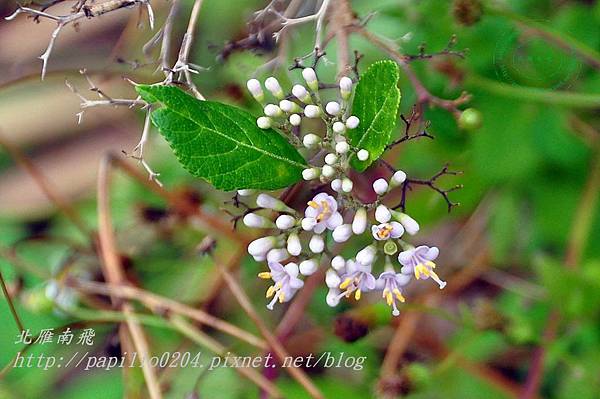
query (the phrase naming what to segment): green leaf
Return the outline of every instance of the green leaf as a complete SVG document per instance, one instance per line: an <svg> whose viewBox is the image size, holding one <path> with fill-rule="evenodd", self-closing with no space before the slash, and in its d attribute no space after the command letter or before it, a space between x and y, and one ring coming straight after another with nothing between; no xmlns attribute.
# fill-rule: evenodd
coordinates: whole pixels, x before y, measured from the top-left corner
<svg viewBox="0 0 600 399"><path fill-rule="evenodd" d="M353 113L361 120L357 129L349 130L348 135L353 146L360 149L365 149L369 151L369 158L362 162L352 154L350 160L351 166L358 171L364 171L371 163L379 158L390 140L390 134L395 125L401 95L397 85L399 76L397 63L388 60L373 63L361 77L356 89L353 105Z"/></svg>
<svg viewBox="0 0 600 399"><path fill-rule="evenodd" d="M307 163L294 147L283 136L273 129L260 129L256 124L256 118L249 113L236 107L216 102L198 100L178 88L171 86L158 86L138 85L136 89L143 99L150 103L161 103L161 108L152 111L151 119L170 145L179 161L192 175L203 178L212 184L215 188L228 191L238 189L257 189L272 190L289 186L301 179L301 173Z"/></svg>

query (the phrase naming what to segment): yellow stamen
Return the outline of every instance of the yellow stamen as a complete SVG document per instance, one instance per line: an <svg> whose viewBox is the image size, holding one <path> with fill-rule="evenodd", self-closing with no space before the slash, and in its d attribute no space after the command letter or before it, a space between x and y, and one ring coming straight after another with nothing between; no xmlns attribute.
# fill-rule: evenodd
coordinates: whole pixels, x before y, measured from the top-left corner
<svg viewBox="0 0 600 399"><path fill-rule="evenodd" d="M266 293L266 297L269 298L275 293L276 289L274 285L273 285L268 288Z"/></svg>
<svg viewBox="0 0 600 399"><path fill-rule="evenodd" d="M386 291L384 295L385 295L386 301L389 307L390 306L391 306L393 302L393 298L392 294L388 291Z"/></svg>
<svg viewBox="0 0 600 399"><path fill-rule="evenodd" d="M329 204L325 201L321 201L322 211L317 217L316 220L317 222L321 222L326 216L330 216L330 209Z"/></svg>
<svg viewBox="0 0 600 399"><path fill-rule="evenodd" d="M404 303L405 301L405 299L401 293L398 289L394 289L394 291L393 291L399 301Z"/></svg>
<svg viewBox="0 0 600 399"><path fill-rule="evenodd" d="M307 205L315 209L319 208L318 207L318 205L314 200L313 202L312 200L308 202Z"/></svg>
<svg viewBox="0 0 600 399"><path fill-rule="evenodd" d="M393 229L393 228L390 224L386 224L385 226L378 230L377 234L380 239L385 239L389 237Z"/></svg>
<svg viewBox="0 0 600 399"><path fill-rule="evenodd" d="M435 268L436 266L436 264L435 263L431 261L428 261L424 263L431 268Z"/></svg>
<svg viewBox="0 0 600 399"><path fill-rule="evenodd" d="M415 266L414 271L416 279L420 279L420 275L422 274L428 277L430 276L430 269L428 269L425 265L421 264L419 264Z"/></svg>
<svg viewBox="0 0 600 399"><path fill-rule="evenodd" d="M271 273L269 272L260 272L258 275L259 278L264 279L270 279L271 277Z"/></svg>
<svg viewBox="0 0 600 399"><path fill-rule="evenodd" d="M282 303L285 301L285 296L283 292L282 291L279 295L279 302Z"/></svg>
<svg viewBox="0 0 600 399"><path fill-rule="evenodd" d="M361 296L361 290L359 289L357 289L355 293L355 300L358 300L356 301L360 300Z"/></svg>
<svg viewBox="0 0 600 399"><path fill-rule="evenodd" d="M352 278L347 278L339 285L340 289L345 289L349 286L352 281Z"/></svg>

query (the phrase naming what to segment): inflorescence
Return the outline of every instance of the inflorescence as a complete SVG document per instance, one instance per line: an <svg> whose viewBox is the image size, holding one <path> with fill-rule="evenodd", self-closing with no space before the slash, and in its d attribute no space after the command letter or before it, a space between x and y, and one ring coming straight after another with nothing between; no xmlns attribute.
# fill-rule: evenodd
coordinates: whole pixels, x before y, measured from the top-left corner
<svg viewBox="0 0 600 399"><path fill-rule="evenodd" d="M379 178L373 182L372 187L377 196L375 202L368 204L361 203L353 194L354 184L349 175L351 156L366 161L370 155L367 150L353 147L347 139L347 131L359 127L360 119L351 115L353 82L349 77L342 77L339 82L339 100L326 102L320 98L318 77L312 68L304 68L301 73L307 85L296 84L287 96L276 78L270 76L263 85L278 103L268 103L261 83L253 78L246 83L251 95L264 107L264 116L257 117L257 124L261 129L276 128L288 136L291 142L308 150L309 165L302 173L304 180L318 182L318 193L308 202L303 215L280 200L264 193L255 196L256 206L242 218L247 227L273 230L274 234L259 238L249 244L248 251L256 261L266 261L270 270L259 273L259 277L273 281L265 294L270 300L267 306L271 310L276 303L288 302L304 284L302 278L314 274L323 262L329 263L325 281L329 290L326 299L327 305L335 307L343 297L359 300L365 292L379 291L395 316L399 314L398 303L405 301L402 291L412 278L434 280L442 290L446 284L435 272L435 260L439 253L438 248L422 245L415 247L404 240L405 235L415 235L419 230L419 224L407 214L390 208L383 204L383 199L393 188L401 186L407 179L406 173L398 170L388 179ZM333 252L335 248L327 248L329 242L343 243L355 236L369 235L373 241L348 260ZM327 127L325 136L305 132L300 138L300 128L303 118L320 118ZM262 209L279 213L275 221L260 213ZM254 190L238 190L238 196L255 197ZM379 277L375 273L376 268L380 269ZM332 191L324 191L328 184Z"/></svg>

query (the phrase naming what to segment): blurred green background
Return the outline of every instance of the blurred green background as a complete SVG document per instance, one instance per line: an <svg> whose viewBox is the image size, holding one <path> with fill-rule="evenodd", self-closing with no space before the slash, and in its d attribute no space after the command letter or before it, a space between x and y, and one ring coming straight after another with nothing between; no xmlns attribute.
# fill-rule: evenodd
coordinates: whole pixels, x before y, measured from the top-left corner
<svg viewBox="0 0 600 399"><path fill-rule="evenodd" d="M447 215L444 200L433 192L418 189L409 195L408 210L425 227L422 237L439 245L452 269L440 262L439 273L452 281L450 270L460 270L476 260L478 273L464 286L440 298L435 307L409 304L400 319L391 322L388 309L376 299L358 307L351 303L332 310L324 304L325 289L318 289L287 346L292 354L340 352L367 357L364 369L306 369L327 398L361 398L387 395L414 398L515 398L527 379L532 353L543 343L547 353L539 398L600 398L600 214L594 193L600 190L598 174L600 73L583 59L518 24L520 16L590 48L600 50L600 5L597 1L555 0L501 1L495 10L511 10L515 15L487 10L471 25L458 22L453 1L355 0L351 4L359 18L375 12L367 26L370 31L395 41L402 53L417 54L423 42L428 53L443 49L453 34L459 39L455 49L469 48L466 58L440 57L411 64L426 87L440 98L455 98L465 89L473 95L468 105L482 112L482 127L469 131L459 129L453 115L439 108L425 111L434 140L424 139L404 146L392 157L393 164L412 176L428 177L448 162L464 175L444 178L442 185L465 184L450 197L462 205ZM134 70L115 59L142 60L141 46L152 36L148 29L136 29L137 13L125 11L94 21L94 28L68 31L59 39L46 81L40 82L38 56L46 45L51 25L20 19L0 23L0 95L0 135L26 153L81 213L88 227L96 227L95 175L100 156L108 149L130 151L141 129L142 114L124 110L89 110L77 126L78 99L64 86L64 78L86 87L76 70L85 67L108 92L132 96L131 88L119 78L124 75L142 83L159 80L152 65ZM170 214L163 201L123 174L118 174L110 192L119 245L131 275L142 288L196 306L205 306L216 274L213 257L199 255L197 246L207 235ZM57 279L67 274L95 277L100 264L84 238L60 211L56 210L5 150L0 150L0 246ZM207 98L239 104L258 113L259 109L245 93L245 81L274 54L267 51L234 53L223 62L216 57L226 41L243 38L252 12L267 5L262 1L203 1L193 52L194 62L208 68L194 79ZM100 398L145 397L142 372L62 370L12 369L0 378L0 398ZM13 293L23 324L33 331L64 326L85 316L58 311L46 296L47 281L18 267L4 253L0 258L0 269ZM167 398L182 398L196 390L200 398L258 398L258 389L230 368L207 372L187 367L161 373ZM232 195L216 192L184 172L158 134L153 134L149 151L152 164L167 188L198 192L205 210L226 220L227 216L219 210ZM398 378L390 388L380 381L380 365L397 323L413 312L423 314L398 367ZM244 258L239 266L240 281L268 326L276 326L283 314L264 309L263 284L254 277L263 266ZM301 77L298 71L286 71L293 58L310 52L315 37L313 24L295 28L287 43L287 59L275 74L286 84ZM215 314L254 333L258 331L224 287L207 308ZM178 350L205 351L169 329L146 327L153 353ZM7 305L0 303L0 366L8 365L21 346L14 343L18 334ZM117 351L115 323L91 322L97 333L94 351L100 354ZM354 34L349 48L364 54L359 69L387 56ZM307 398L305 391L284 373L275 381L288 398ZM409 81L401 76L402 112L408 114L416 100ZM30 352L69 356L76 348L49 344L34 346ZM560 313L558 335L547 343L542 338L552 309ZM209 330L233 352L259 355L253 348ZM184 33L192 1L185 1L173 30L179 38ZM214 259L229 259L232 243L217 236ZM367 328L353 343L344 338L344 323ZM325 81L335 80L336 65L321 62L318 75ZM327 61L336 62L336 41L327 48ZM0 4L1 15L8 15L15 8L11 1ZM156 4L157 20L164 20L168 6ZM564 266L568 251L581 251L571 264ZM474 234L468 250L465 235ZM148 217L151 209L161 217ZM472 224L481 223L479 234Z"/></svg>

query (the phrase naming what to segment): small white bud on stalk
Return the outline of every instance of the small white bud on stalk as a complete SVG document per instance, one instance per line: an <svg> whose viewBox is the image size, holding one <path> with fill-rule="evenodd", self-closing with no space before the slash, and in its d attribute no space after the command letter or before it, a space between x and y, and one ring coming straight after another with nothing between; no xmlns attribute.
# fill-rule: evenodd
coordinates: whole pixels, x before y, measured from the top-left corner
<svg viewBox="0 0 600 399"><path fill-rule="evenodd" d="M353 187L353 182L348 178L344 178L342 181L342 191L348 193L352 191Z"/></svg>
<svg viewBox="0 0 600 399"><path fill-rule="evenodd" d="M367 212L365 208L359 208L356 212L356 213L353 220L352 227L354 234L358 235L364 233L366 229L367 225Z"/></svg>
<svg viewBox="0 0 600 399"><path fill-rule="evenodd" d="M286 249L280 248L278 249L274 249L270 250L267 254L266 259L269 262L281 262L290 257L290 255Z"/></svg>
<svg viewBox="0 0 600 399"><path fill-rule="evenodd" d="M417 234L420 228L420 227L417 221L408 215L404 213L395 211L391 211L392 213L392 217L400 223L408 234L413 235Z"/></svg>
<svg viewBox="0 0 600 399"><path fill-rule="evenodd" d="M258 195L256 201L257 205L262 208L270 209L282 212L286 212L294 214L297 211L287 206L284 202L269 195L264 193Z"/></svg>
<svg viewBox="0 0 600 399"><path fill-rule="evenodd" d="M332 127L334 132L338 134L342 134L345 132L346 128L346 127L344 124L344 123L337 121L339 122L334 122L333 127Z"/></svg>
<svg viewBox="0 0 600 399"><path fill-rule="evenodd" d="M247 213L243 218L243 222L247 227L254 228L271 228L275 226L272 221L265 217L254 213Z"/></svg>
<svg viewBox="0 0 600 399"><path fill-rule="evenodd" d="M292 87L292 94L301 101L305 103L310 104L312 101L310 95L304 86L297 84Z"/></svg>
<svg viewBox="0 0 600 399"><path fill-rule="evenodd" d="M275 224L279 230L287 230L291 228L295 225L296 221L297 220L293 217L289 215L281 215L276 219Z"/></svg>
<svg viewBox="0 0 600 399"><path fill-rule="evenodd" d="M339 304L340 300L340 298L339 293L340 295L339 289L335 288L331 288L327 294L326 297L326 301L327 305L331 307L335 307Z"/></svg>
<svg viewBox="0 0 600 399"><path fill-rule="evenodd" d="M289 121L292 126L299 126L301 123L301 116L297 114L291 114L289 117Z"/></svg>
<svg viewBox="0 0 600 399"><path fill-rule="evenodd" d="M382 195L386 193L388 190L389 186L386 180L382 178L376 180L373 184L373 189L378 195Z"/></svg>
<svg viewBox="0 0 600 399"><path fill-rule="evenodd" d="M356 254L356 261L362 265L366 266L367 265L371 265L375 259L375 258L377 251L376 247L372 245L370 245L364 248Z"/></svg>
<svg viewBox="0 0 600 399"><path fill-rule="evenodd" d="M269 117L263 116L258 118L257 119L257 126L262 129L269 129L271 126L271 120Z"/></svg>
<svg viewBox="0 0 600 399"><path fill-rule="evenodd" d="M326 105L326 112L331 115L335 116L339 114L341 110L341 107L339 103L334 101L330 102L329 101Z"/></svg>
<svg viewBox="0 0 600 399"><path fill-rule="evenodd" d="M309 104L304 109L304 113L306 117L311 118L316 118L320 116L321 112L319 107L315 105Z"/></svg>
<svg viewBox="0 0 600 399"><path fill-rule="evenodd" d="M334 168L332 166L328 165L324 165L322 168L322 175L328 178L334 176L336 172Z"/></svg>
<svg viewBox="0 0 600 399"><path fill-rule="evenodd" d="M309 181L309 180L313 180L319 177L321 173L319 168L307 168L302 171L302 173L303 179Z"/></svg>
<svg viewBox="0 0 600 399"><path fill-rule="evenodd" d="M266 256L267 252L274 248L278 241L276 237L272 236L267 236L265 237L259 238L251 242L248 246L248 253L253 256L261 257Z"/></svg>
<svg viewBox="0 0 600 399"><path fill-rule="evenodd" d="M277 79L273 77L270 77L265 80L265 86L272 94L274 96L279 99L281 99L285 97L285 95Z"/></svg>
<svg viewBox="0 0 600 399"><path fill-rule="evenodd" d="M237 191L238 195L243 196L249 196L253 195L256 191L257 190L251 189L241 189Z"/></svg>
<svg viewBox="0 0 600 399"><path fill-rule="evenodd" d="M251 79L247 81L247 86L248 90L251 94L258 102L262 102L264 99L264 95L260 82L256 79Z"/></svg>
<svg viewBox="0 0 600 399"><path fill-rule="evenodd" d="M333 191L337 192L341 192L342 190L342 180L340 179L334 179L331 183L331 187Z"/></svg>
<svg viewBox="0 0 600 399"><path fill-rule="evenodd" d="M404 171L398 170L393 175L390 181L390 183L391 187L395 187L400 185L401 184L405 181L407 177Z"/></svg>
<svg viewBox="0 0 600 399"><path fill-rule="evenodd" d="M264 108L264 112L266 116L271 117L276 117L280 116L284 113L283 112L280 107L274 104L267 104Z"/></svg>
<svg viewBox="0 0 600 399"><path fill-rule="evenodd" d="M338 255L339 256L336 256L332 259L331 264L332 268L338 271L344 268L346 262L344 258L343 257Z"/></svg>
<svg viewBox="0 0 600 399"><path fill-rule="evenodd" d="M344 154L348 152L349 150L349 146L347 142L345 141L340 141L342 142L338 142L335 146L335 151L339 154Z"/></svg>
<svg viewBox="0 0 600 399"><path fill-rule="evenodd" d="M384 205L379 205L376 209L375 215L375 219L380 223L388 223L391 218L391 214L388 208Z"/></svg>
<svg viewBox="0 0 600 399"><path fill-rule="evenodd" d="M333 153L330 153L326 155L324 159L326 164L330 165L334 165L337 161L338 159L337 155Z"/></svg>
<svg viewBox="0 0 600 399"><path fill-rule="evenodd" d="M346 127L349 129L354 129L358 126L360 122L359 118L353 115L346 120Z"/></svg>
<svg viewBox="0 0 600 399"><path fill-rule="evenodd" d="M298 234L294 233L291 233L288 238L287 241L287 250L291 256L298 256L301 252L302 248L300 240Z"/></svg>
<svg viewBox="0 0 600 399"><path fill-rule="evenodd" d="M280 100L279 106L283 111L289 113L296 112L300 110L300 107L295 103L289 100Z"/></svg>
<svg viewBox="0 0 600 399"><path fill-rule="evenodd" d="M311 90L316 91L318 90L318 82L316 74L313 68L304 68L302 71L302 75L308 86Z"/></svg>
<svg viewBox="0 0 600 399"><path fill-rule="evenodd" d="M306 148L311 148L318 144L321 140L321 138L315 134L309 133L310 134L306 134L303 138L303 143Z"/></svg>
<svg viewBox="0 0 600 399"><path fill-rule="evenodd" d="M313 229L317 222L316 222L315 218L304 218L301 223L302 228L306 231L310 231Z"/></svg>
<svg viewBox="0 0 600 399"><path fill-rule="evenodd" d="M317 271L318 267L318 263L313 259L307 259L309 260L302 261L299 265L299 270L301 274L305 276L309 276L313 274Z"/></svg>
<svg viewBox="0 0 600 399"><path fill-rule="evenodd" d="M338 274L335 270L331 269L328 269L326 273L325 279L326 285L330 288L337 288L341 284L341 280ZM343 264L342 267L344 266Z"/></svg>
<svg viewBox="0 0 600 399"><path fill-rule="evenodd" d="M346 242L352 235L352 226L349 224L342 224L334 229L332 236L335 242L340 243Z"/></svg>
<svg viewBox="0 0 600 399"><path fill-rule="evenodd" d="M313 235L310 240L309 243L309 248L313 253L318 254L324 251L324 241L321 235Z"/></svg>
<svg viewBox="0 0 600 399"><path fill-rule="evenodd" d="M357 152L357 158L361 161L365 161L369 158L369 154L370 155L368 151L364 149L362 149Z"/></svg>
<svg viewBox="0 0 600 399"><path fill-rule="evenodd" d="M348 77L342 77L339 82L340 92L341 95L344 100L348 100L352 92L352 88L353 84L351 79Z"/></svg>

